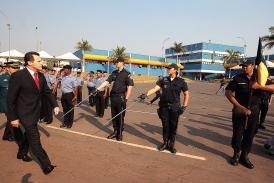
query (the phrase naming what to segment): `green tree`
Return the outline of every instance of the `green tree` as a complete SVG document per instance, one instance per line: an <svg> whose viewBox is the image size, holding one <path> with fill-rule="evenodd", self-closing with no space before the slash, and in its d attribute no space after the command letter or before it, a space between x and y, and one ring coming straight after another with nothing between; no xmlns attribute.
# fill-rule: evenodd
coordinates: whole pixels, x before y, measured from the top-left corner
<svg viewBox="0 0 274 183"><path fill-rule="evenodd" d="M85 70L85 60L84 55L85 51L89 51L93 49L93 48L89 43L87 40L82 39L81 41L77 42L77 44L75 48L81 50L82 52L82 62L83 60L82 65L82 72L86 71Z"/></svg>
<svg viewBox="0 0 274 183"><path fill-rule="evenodd" d="M117 46L116 48L112 50L113 52L113 53L110 57L109 55L109 60L112 61L117 59L118 58L123 58L125 60L129 60L129 56L125 53L126 48L123 46L121 47Z"/></svg>
<svg viewBox="0 0 274 183"><path fill-rule="evenodd" d="M264 48L271 49L273 47L274 43L274 26L271 26L269 29L270 35L263 36L262 39L263 42L266 42L264 46Z"/></svg>
<svg viewBox="0 0 274 183"><path fill-rule="evenodd" d="M179 61L179 54L178 56L179 53L183 53L184 56L185 52L187 52L187 49L182 45L182 41L181 43L174 42L174 43L173 47L170 47L171 51L172 49L174 53L177 54L176 59L176 62L178 65Z"/></svg>
<svg viewBox="0 0 274 183"><path fill-rule="evenodd" d="M224 56L223 57L223 65L226 70L231 68L232 67L233 67L240 64L241 60L240 53L239 51L228 50L224 50L228 53Z"/></svg>

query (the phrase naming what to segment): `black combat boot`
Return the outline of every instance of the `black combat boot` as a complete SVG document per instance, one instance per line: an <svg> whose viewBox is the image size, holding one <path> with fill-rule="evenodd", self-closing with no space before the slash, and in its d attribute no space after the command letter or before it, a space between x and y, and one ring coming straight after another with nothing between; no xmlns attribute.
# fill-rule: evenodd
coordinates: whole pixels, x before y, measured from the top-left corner
<svg viewBox="0 0 274 183"><path fill-rule="evenodd" d="M117 133L116 140L118 141L122 141L123 139L122 130L118 130Z"/></svg>
<svg viewBox="0 0 274 183"><path fill-rule="evenodd" d="M234 149L234 153L233 156L230 160L231 165L236 166L237 166L239 162L240 152L235 150Z"/></svg>
<svg viewBox="0 0 274 183"><path fill-rule="evenodd" d="M252 169L254 168L254 166L250 161L248 157L248 153L244 151L243 150L239 159L239 163L240 163L247 168Z"/></svg>
<svg viewBox="0 0 274 183"><path fill-rule="evenodd" d="M164 139L164 143L159 146L158 145L158 150L161 151L162 151L168 148L168 140L166 139Z"/></svg>
<svg viewBox="0 0 274 183"><path fill-rule="evenodd" d="M175 147L174 148L175 144L175 137L172 137L169 141L168 147L169 146L168 148L171 153L175 154L177 151Z"/></svg>
<svg viewBox="0 0 274 183"><path fill-rule="evenodd" d="M119 132L115 129L113 133L112 133L106 138L110 139L114 139L113 138L117 137L117 132Z"/></svg>

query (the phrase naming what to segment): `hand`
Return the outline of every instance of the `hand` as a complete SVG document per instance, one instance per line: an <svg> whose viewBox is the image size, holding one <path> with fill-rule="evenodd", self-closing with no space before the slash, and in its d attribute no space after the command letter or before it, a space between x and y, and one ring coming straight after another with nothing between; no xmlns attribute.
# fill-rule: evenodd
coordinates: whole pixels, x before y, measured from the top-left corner
<svg viewBox="0 0 274 183"><path fill-rule="evenodd" d="M188 107L186 106L181 106L181 107L179 111L179 115L182 115L186 109Z"/></svg>
<svg viewBox="0 0 274 183"><path fill-rule="evenodd" d="M143 93L139 96L137 97L141 99L141 100L145 100L146 98L146 94Z"/></svg>
<svg viewBox="0 0 274 183"><path fill-rule="evenodd" d="M60 111L59 107L55 107L54 110L54 114L57 115L58 115L58 114Z"/></svg>
<svg viewBox="0 0 274 183"><path fill-rule="evenodd" d="M251 82L251 88L254 89L259 89L260 87L260 85L256 82Z"/></svg>
<svg viewBox="0 0 274 183"><path fill-rule="evenodd" d="M19 120L13 120L15 121L11 121L11 126L17 128L19 128L20 122L19 124Z"/></svg>

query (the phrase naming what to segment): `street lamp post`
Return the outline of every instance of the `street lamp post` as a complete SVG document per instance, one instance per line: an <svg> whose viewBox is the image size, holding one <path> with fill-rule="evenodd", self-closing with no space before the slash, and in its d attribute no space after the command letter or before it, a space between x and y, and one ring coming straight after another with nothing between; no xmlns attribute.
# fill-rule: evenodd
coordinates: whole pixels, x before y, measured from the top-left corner
<svg viewBox="0 0 274 183"><path fill-rule="evenodd" d="M246 48L247 46L245 38L244 38L240 36L236 37L240 39L244 42L244 53L243 58L245 61L246 55Z"/></svg>
<svg viewBox="0 0 274 183"><path fill-rule="evenodd" d="M164 46L166 42L167 41L171 38L169 37L167 37L167 38L163 40L162 45L162 57L164 57Z"/></svg>
<svg viewBox="0 0 274 183"><path fill-rule="evenodd" d="M8 26L9 36L9 55L8 60L10 60L10 55L11 43L10 44L11 40L10 36L11 38L10 34L11 28L11 24L9 23L6 25Z"/></svg>

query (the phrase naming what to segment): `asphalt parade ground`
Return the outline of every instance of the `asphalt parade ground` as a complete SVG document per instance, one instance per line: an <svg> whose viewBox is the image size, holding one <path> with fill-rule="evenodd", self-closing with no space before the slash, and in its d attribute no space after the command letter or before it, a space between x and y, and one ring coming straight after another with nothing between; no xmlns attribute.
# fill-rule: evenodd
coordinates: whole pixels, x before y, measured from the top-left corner
<svg viewBox="0 0 274 183"><path fill-rule="evenodd" d="M1 183L89 183L93 182L100 183L129 183L175 183L179 182L194 183L230 183L269 183L274 182L274 157L266 153L263 145L265 140L274 134L274 101L271 105L265 122L266 130L260 130L255 137L252 152L249 156L255 168L251 170L239 165L235 167L229 164L229 159L233 152L230 143L232 131L231 118L231 105L222 93L214 94L219 88L219 83L213 83L197 81L189 81L189 89L191 97L189 105L186 111L179 120L176 143L177 152L176 156L166 151L160 152L155 148L162 143L162 130L161 123L156 113L158 100L150 106L149 101L154 95L142 102L137 101L137 96L155 86L150 83L138 83L134 86L132 95L127 103L127 108L125 120L125 129L123 135L123 141L110 140L105 137L112 131L110 107L106 110L103 118L95 117L95 107L91 107L84 101L81 106L75 108L74 126L70 129L59 128L62 120L62 113L55 117L53 123L49 125L39 122L42 145L47 152L53 164L57 166L51 174L45 176L36 161L26 162L16 159L17 145L13 142L4 141L0 140L0 157L1 167L0 171ZM4 114L0 115L0 134L2 138L6 120ZM83 98L87 98L87 90L84 86L83 93ZM62 107L59 100L61 112Z"/></svg>

